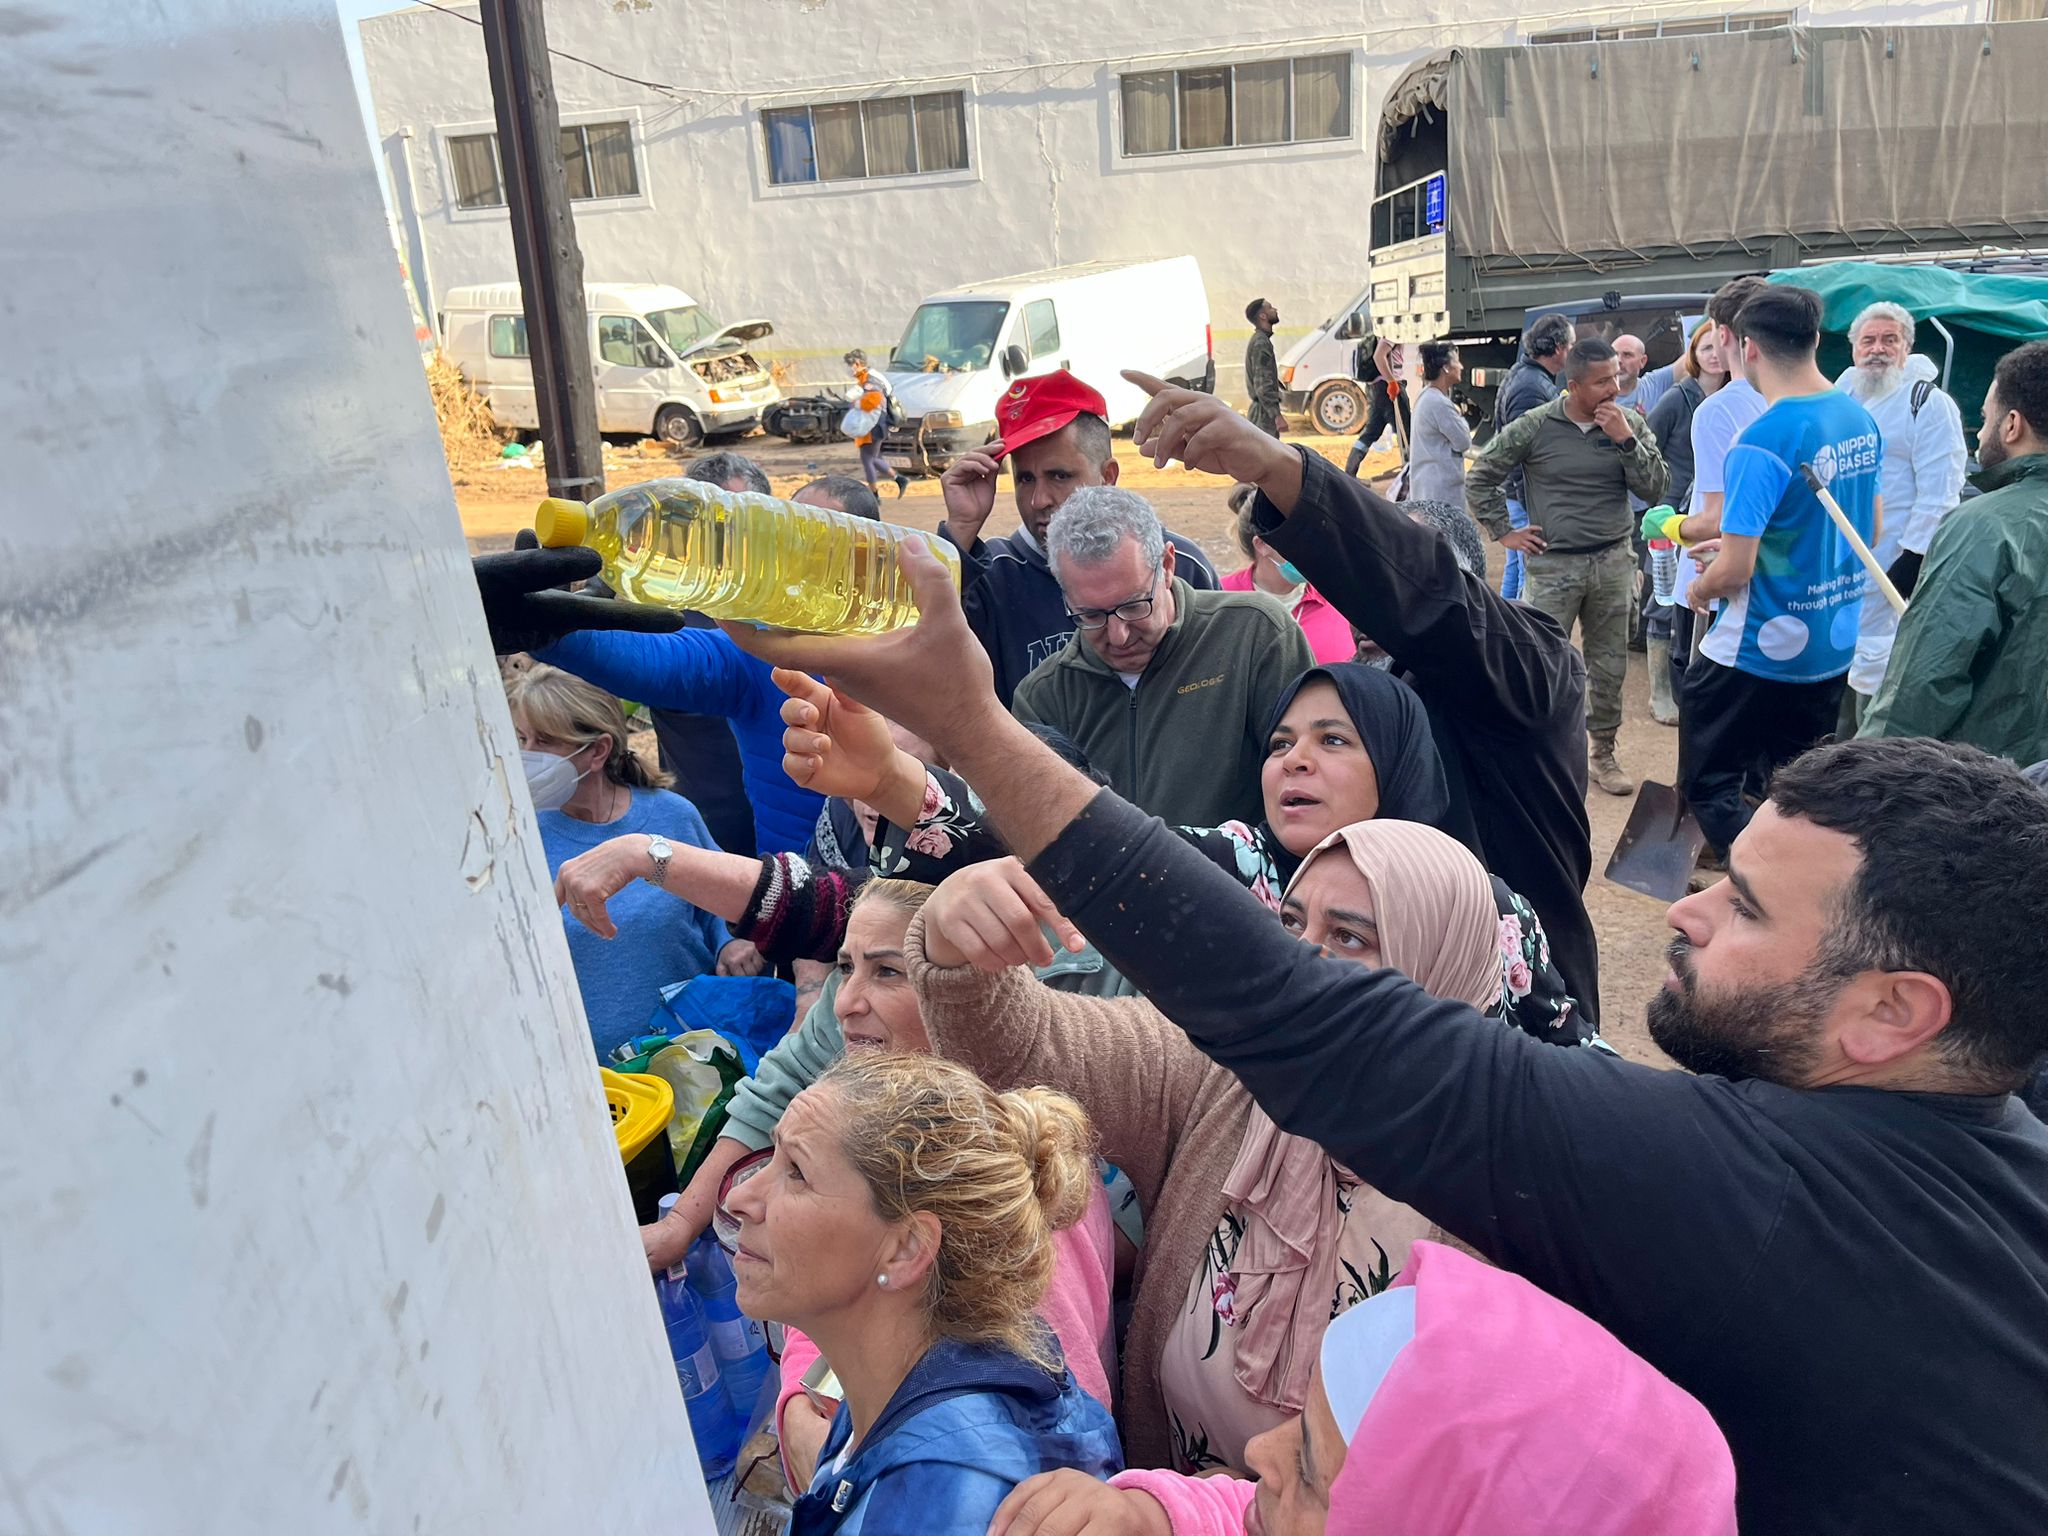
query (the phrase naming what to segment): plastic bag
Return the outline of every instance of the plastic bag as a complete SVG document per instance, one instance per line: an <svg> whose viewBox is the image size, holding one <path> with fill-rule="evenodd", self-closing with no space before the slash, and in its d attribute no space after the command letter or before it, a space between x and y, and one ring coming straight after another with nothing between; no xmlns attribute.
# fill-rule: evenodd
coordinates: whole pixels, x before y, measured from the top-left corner
<svg viewBox="0 0 2048 1536"><path fill-rule="evenodd" d="M705 975L662 988L662 1004L649 1021L648 1030L676 1037L693 1030L710 1029L728 1037L737 1046L745 1073L757 1071L761 1054L779 1043L795 1022L795 988L788 982L770 976L732 977Z"/></svg>
<svg viewBox="0 0 2048 1536"><path fill-rule="evenodd" d="M696 1030L683 1035L650 1056L646 1071L669 1082L674 1092L674 1106L668 1127L669 1147L676 1167L679 1189L685 1186L721 1132L735 1086L745 1074L734 1043L712 1030Z"/></svg>

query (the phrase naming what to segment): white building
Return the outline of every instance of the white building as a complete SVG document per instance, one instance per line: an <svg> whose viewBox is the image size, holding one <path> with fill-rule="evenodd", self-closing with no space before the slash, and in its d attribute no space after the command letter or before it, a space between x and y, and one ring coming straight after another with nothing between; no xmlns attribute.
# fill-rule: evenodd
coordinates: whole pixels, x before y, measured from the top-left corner
<svg viewBox="0 0 2048 1536"><path fill-rule="evenodd" d="M1306 0L1007 7L936 0L551 0L546 16L578 232L589 280L672 282L720 317L768 316L778 331L764 351L801 379L836 377L847 346L887 349L922 296L963 282L1091 260L1195 254L1206 277L1223 392L1239 384L1248 300L1268 296L1283 313L1282 334L1311 326L1362 287L1375 125L1384 92L1413 59L1447 43L1537 42L1799 22L1978 22L2014 9L2010 0L1737 4L1716 10L1708 0L1622 7L1492 0ZM449 287L515 275L476 7L419 7L360 24L377 125L414 274L433 311Z"/></svg>

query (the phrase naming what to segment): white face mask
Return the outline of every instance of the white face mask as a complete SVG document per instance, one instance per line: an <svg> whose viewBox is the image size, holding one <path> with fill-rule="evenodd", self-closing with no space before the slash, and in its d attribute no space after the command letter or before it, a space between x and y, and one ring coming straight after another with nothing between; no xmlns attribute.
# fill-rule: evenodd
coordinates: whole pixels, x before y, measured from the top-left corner
<svg viewBox="0 0 2048 1536"><path fill-rule="evenodd" d="M529 750L521 750L522 764L536 811L558 809L572 797L578 785L590 770L579 772L574 769L571 757Z"/></svg>

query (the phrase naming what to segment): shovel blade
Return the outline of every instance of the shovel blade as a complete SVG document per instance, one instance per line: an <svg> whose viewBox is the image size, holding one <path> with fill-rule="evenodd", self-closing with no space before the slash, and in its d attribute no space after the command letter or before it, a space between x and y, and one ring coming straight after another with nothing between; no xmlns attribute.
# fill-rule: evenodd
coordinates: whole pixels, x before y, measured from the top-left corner
<svg viewBox="0 0 2048 1536"><path fill-rule="evenodd" d="M1631 812L1604 872L1609 881L1667 902L1675 902L1688 894L1688 883L1706 839L1683 797L1673 786L1645 780L1641 785Z"/></svg>

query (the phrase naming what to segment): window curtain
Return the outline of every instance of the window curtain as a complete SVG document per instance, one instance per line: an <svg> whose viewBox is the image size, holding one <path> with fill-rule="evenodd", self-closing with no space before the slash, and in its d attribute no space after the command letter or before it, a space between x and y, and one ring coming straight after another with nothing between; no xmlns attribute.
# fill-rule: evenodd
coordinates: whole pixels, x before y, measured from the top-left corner
<svg viewBox="0 0 2048 1536"><path fill-rule="evenodd" d="M588 200L592 195L588 163L584 148L583 131L578 125L561 128L559 139L559 154L564 166L568 195L573 200Z"/></svg>
<svg viewBox="0 0 2048 1536"><path fill-rule="evenodd" d="M457 206L465 209L498 206L505 201L497 170L494 135L485 134L452 138L447 142L455 186Z"/></svg>
<svg viewBox="0 0 2048 1536"><path fill-rule="evenodd" d="M862 139L861 104L857 102L815 106L811 109L818 180L824 181L858 179L868 174Z"/></svg>
<svg viewBox="0 0 2048 1536"><path fill-rule="evenodd" d="M1270 62L1236 65L1234 71L1236 129L1235 142L1239 145L1272 144L1286 142L1289 136L1290 61L1284 59Z"/></svg>
<svg viewBox="0 0 2048 1536"><path fill-rule="evenodd" d="M814 153L809 108L764 110L762 120L768 153L771 184L805 183L817 180L818 176Z"/></svg>
<svg viewBox="0 0 2048 1536"><path fill-rule="evenodd" d="M630 126L624 122L587 125L584 130L592 195L600 198L638 195L637 170L632 150Z"/></svg>
<svg viewBox="0 0 2048 1536"><path fill-rule="evenodd" d="M868 174L875 176L905 175L915 173L918 167L910 97L869 100L862 104L865 126Z"/></svg>
<svg viewBox="0 0 2048 1536"><path fill-rule="evenodd" d="M1130 156L1171 152L1176 146L1174 127L1174 78L1171 72L1131 75L1122 76L1123 152Z"/></svg>
<svg viewBox="0 0 2048 1536"><path fill-rule="evenodd" d="M919 168L926 172L967 169L968 162L964 117L964 93L955 91L921 95L914 98Z"/></svg>
<svg viewBox="0 0 2048 1536"><path fill-rule="evenodd" d="M1351 58L1347 53L1295 60L1293 72L1295 125L1294 138L1302 141L1350 137L1351 130Z"/></svg>
<svg viewBox="0 0 2048 1536"><path fill-rule="evenodd" d="M1182 71L1180 81L1179 146L1183 151L1225 147L1233 143L1229 72L1227 68Z"/></svg>

